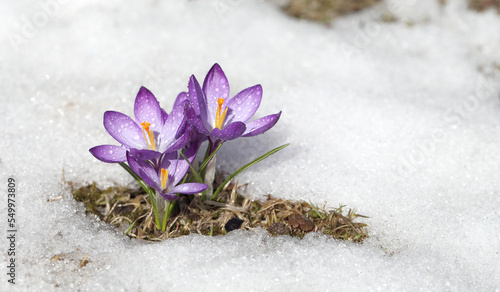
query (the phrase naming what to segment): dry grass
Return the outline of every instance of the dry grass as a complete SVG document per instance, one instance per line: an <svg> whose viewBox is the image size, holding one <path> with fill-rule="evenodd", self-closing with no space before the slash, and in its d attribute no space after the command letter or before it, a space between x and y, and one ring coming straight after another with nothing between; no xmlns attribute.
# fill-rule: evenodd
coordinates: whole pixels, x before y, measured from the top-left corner
<svg viewBox="0 0 500 292"><path fill-rule="evenodd" d="M154 241L195 233L214 236L226 234L225 224L232 218L238 218L242 220L241 228L248 229L260 227L267 229L271 235L286 235L302 237L309 232L322 232L337 239L361 242L368 237L366 229L366 224L354 221L359 217L366 217L358 214L353 210L349 210L344 214L343 206L329 210L324 206L319 209L304 201L292 201L268 196L266 201L260 202L243 196L239 193L245 186L230 184L220 194L217 201L208 201L202 202L200 196L182 196L177 202L174 212L167 224L167 232L160 232L155 225L151 206L146 194L140 190L134 190L121 187L114 187L103 190L98 189L95 184L78 187L70 183L73 189L73 195L76 200L85 204L86 212L97 215L100 219L121 229L129 236L135 238Z"/></svg>
<svg viewBox="0 0 500 292"><path fill-rule="evenodd" d="M312 20L323 23L329 23L335 18L367 8L381 1L379 0L288 0L286 5L282 8L286 13L296 18ZM489 9L496 9L500 14L500 0L467 0L469 8L478 11L483 11ZM383 16L383 21L395 21L392 17L388 20L386 19L387 15ZM442 4L446 4L447 0L435 0Z"/></svg>
<svg viewBox="0 0 500 292"><path fill-rule="evenodd" d="M328 23L335 18L347 14L361 10L374 4L381 0L290 0L284 8L284 11L291 16L303 19L307 19L325 23Z"/></svg>
<svg viewBox="0 0 500 292"><path fill-rule="evenodd" d="M483 11L491 8L496 9L499 14L500 12L500 0L468 0L468 2L469 8L473 9L477 11Z"/></svg>

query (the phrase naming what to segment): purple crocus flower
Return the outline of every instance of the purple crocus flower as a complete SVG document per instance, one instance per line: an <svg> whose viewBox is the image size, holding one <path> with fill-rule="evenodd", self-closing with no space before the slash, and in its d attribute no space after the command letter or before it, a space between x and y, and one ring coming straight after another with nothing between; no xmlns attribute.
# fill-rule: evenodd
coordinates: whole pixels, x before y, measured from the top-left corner
<svg viewBox="0 0 500 292"><path fill-rule="evenodd" d="M90 151L96 158L104 162L112 163L123 162L127 161L126 152L130 151L131 154L139 159L148 160L154 160L159 158L163 153L168 152L176 151L182 148L189 142L190 134L185 131L186 119L184 113L184 105L186 102L184 97L179 96L175 103L172 111L169 116L160 106L159 103L152 93L144 87L141 87L135 100L134 108L135 120L122 113L113 111L106 111L104 114L104 126L110 135L123 145L122 146L110 145L102 145L91 148Z"/></svg>
<svg viewBox="0 0 500 292"><path fill-rule="evenodd" d="M196 129L201 134L207 136L211 143L212 151L221 142L234 139L240 137L249 137L261 134L265 132L274 126L280 117L281 111L279 113L266 116L250 122L247 121L254 115L260 104L262 96L262 89L261 85L256 85L243 90L237 94L233 98L229 98L229 85L226 77L222 69L218 64L214 64L208 73L201 88L193 74L190 79L188 87L188 95L180 97L187 98L190 102L186 109L186 113L188 120Z"/></svg>
<svg viewBox="0 0 500 292"><path fill-rule="evenodd" d="M140 160L127 153L127 161L132 170L142 178L146 184L155 190L168 201L173 201L178 199L176 193L185 194L194 194L202 192L208 187L206 184L198 183L186 183L177 185L186 174L189 168L189 164L182 157L178 157L177 151L164 154L159 164L159 169L155 169L151 164L143 160ZM196 155L197 145L194 145L186 150L186 157L192 162Z"/></svg>

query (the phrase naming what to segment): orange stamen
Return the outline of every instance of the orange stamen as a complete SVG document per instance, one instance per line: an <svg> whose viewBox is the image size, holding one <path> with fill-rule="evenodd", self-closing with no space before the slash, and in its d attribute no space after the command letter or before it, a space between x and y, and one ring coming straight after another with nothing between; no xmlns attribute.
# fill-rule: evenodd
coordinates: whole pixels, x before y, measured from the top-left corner
<svg viewBox="0 0 500 292"><path fill-rule="evenodd" d="M168 170L167 170L163 168L161 170L161 175L160 180L161 178L161 184L162 190L166 189L168 180Z"/></svg>
<svg viewBox="0 0 500 292"><path fill-rule="evenodd" d="M152 130L151 132L149 128L151 124L147 122L143 121L141 124L141 125L143 128L143 134L146 141L150 150L156 150L156 146L154 136L154 134Z"/></svg>
<svg viewBox="0 0 500 292"><path fill-rule="evenodd" d="M223 123L225 119L226 114L228 109L228 106L221 114L222 108L222 106L225 100L221 98L219 98L217 99L218 107L216 113L215 126L216 128L221 129Z"/></svg>

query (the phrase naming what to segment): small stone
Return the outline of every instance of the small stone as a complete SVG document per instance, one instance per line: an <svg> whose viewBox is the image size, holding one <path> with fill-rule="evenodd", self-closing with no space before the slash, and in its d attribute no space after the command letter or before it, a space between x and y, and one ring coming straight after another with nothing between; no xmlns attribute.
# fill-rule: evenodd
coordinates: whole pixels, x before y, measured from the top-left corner
<svg viewBox="0 0 500 292"><path fill-rule="evenodd" d="M225 228L227 232L234 231L232 230L239 229L244 221L244 220L237 218L232 218L225 224Z"/></svg>
<svg viewBox="0 0 500 292"><path fill-rule="evenodd" d="M298 214L294 214L290 216L289 215L288 222L293 228L300 229L303 231L308 232L313 230L315 226L313 222L305 216L303 215Z"/></svg>
<svg viewBox="0 0 500 292"><path fill-rule="evenodd" d="M267 231L273 235L283 235L290 234L291 232L290 228L285 224L281 222L277 222L279 223L274 223L270 225L267 229Z"/></svg>

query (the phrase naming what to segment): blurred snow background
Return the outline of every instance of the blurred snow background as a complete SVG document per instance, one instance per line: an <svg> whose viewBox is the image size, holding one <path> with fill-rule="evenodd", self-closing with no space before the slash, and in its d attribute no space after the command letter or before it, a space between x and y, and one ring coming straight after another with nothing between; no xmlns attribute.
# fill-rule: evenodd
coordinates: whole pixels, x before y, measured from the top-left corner
<svg viewBox="0 0 500 292"><path fill-rule="evenodd" d="M57 290L116 291L324 291L377 290L492 291L500 289L500 18L493 10L480 13L468 10L464 1L449 1L444 7L435 1L387 1L360 13L338 19L329 26L293 19L282 13L274 2L233 0L181 1L85 1L77 2L48 0L40 1L5 1L0 4L0 96L1 106L0 173L3 181L12 176L18 181L17 289L21 291ZM368 216L371 238L361 244L337 241L314 233L302 240L286 237L269 237L264 230L231 232L228 236L212 238L194 235L152 244L129 239L112 228L84 215L84 206L74 201L63 179L83 183L97 182L101 187L133 183L119 166L100 163L87 150L96 144L115 143L102 127L102 112L112 109L132 115L135 96L141 84L149 88L169 111L177 93L185 90L190 73L201 79L215 61L222 66L230 82L232 94L260 82L265 91L258 117L283 110L282 118L274 129L259 137L225 143L217 163L228 172L274 147L289 142L291 146L238 177L240 183L250 182L247 194L258 198L270 193L278 197L310 200L315 203L344 204ZM3 215L2 259L1 291L14 288L7 283L7 217ZM381 22L381 15L390 12L398 19L394 22ZM86 253L90 262L83 269L77 266ZM52 256L65 253L62 261L51 261ZM6 199L0 206L2 215L7 213ZM50 202L46 200L63 195L62 199Z"/></svg>

